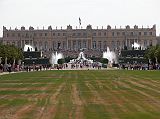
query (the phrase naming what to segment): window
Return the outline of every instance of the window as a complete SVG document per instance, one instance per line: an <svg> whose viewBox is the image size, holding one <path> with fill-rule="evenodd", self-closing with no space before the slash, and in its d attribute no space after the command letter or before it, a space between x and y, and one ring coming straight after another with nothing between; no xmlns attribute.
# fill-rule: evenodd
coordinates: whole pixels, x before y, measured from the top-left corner
<svg viewBox="0 0 160 119"><path fill-rule="evenodd" d="M17 45L20 49L21 45L21 41L18 41L17 44Z"/></svg>
<svg viewBox="0 0 160 119"><path fill-rule="evenodd" d="M151 39L149 43L150 45L151 47L152 45L152 41Z"/></svg>
<svg viewBox="0 0 160 119"><path fill-rule="evenodd" d="M112 36L114 36L114 32L112 32Z"/></svg>
<svg viewBox="0 0 160 119"><path fill-rule="evenodd" d="M140 37L141 36L141 32L139 32Z"/></svg>
<svg viewBox="0 0 160 119"><path fill-rule="evenodd" d="M96 49L96 41L93 41L93 49Z"/></svg>
<svg viewBox="0 0 160 119"><path fill-rule="evenodd" d="M46 40L45 42L45 50L47 50L48 46L48 42Z"/></svg>
<svg viewBox="0 0 160 119"><path fill-rule="evenodd" d="M29 44L29 40L25 40L25 44Z"/></svg>
<svg viewBox="0 0 160 119"><path fill-rule="evenodd" d="M147 40L144 40L144 46L146 49L147 45Z"/></svg>
<svg viewBox="0 0 160 119"><path fill-rule="evenodd" d="M57 49L60 49L61 47L61 42L58 42L58 46Z"/></svg>
<svg viewBox="0 0 160 119"><path fill-rule="evenodd" d="M150 32L150 35L152 35L152 32Z"/></svg>
<svg viewBox="0 0 160 119"><path fill-rule="evenodd" d="M16 34L12 33L12 37L16 36L14 35Z"/></svg>
<svg viewBox="0 0 160 119"><path fill-rule="evenodd" d="M112 46L113 50L115 47L115 43L116 42L112 41Z"/></svg>
<svg viewBox="0 0 160 119"><path fill-rule="evenodd" d="M96 33L93 33L93 36L96 36Z"/></svg>
<svg viewBox="0 0 160 119"><path fill-rule="evenodd" d="M78 41L78 49L81 49L81 41Z"/></svg>
<svg viewBox="0 0 160 119"><path fill-rule="evenodd" d="M144 35L147 35L147 32L144 32Z"/></svg>
<svg viewBox="0 0 160 119"><path fill-rule="evenodd" d="M107 41L104 41L104 48L106 51L107 47Z"/></svg>
<svg viewBox="0 0 160 119"><path fill-rule="evenodd" d="M125 32L122 32L122 35L125 36Z"/></svg>
<svg viewBox="0 0 160 119"><path fill-rule="evenodd" d="M7 33L7 37L9 37L9 33Z"/></svg>
<svg viewBox="0 0 160 119"><path fill-rule="evenodd" d="M60 36L60 33L58 33L58 36Z"/></svg>
<svg viewBox="0 0 160 119"><path fill-rule="evenodd" d="M86 48L87 47L87 43L85 39L83 42L83 47Z"/></svg>
<svg viewBox="0 0 160 119"><path fill-rule="evenodd" d="M55 42L53 40L52 44L52 48L54 51L55 47Z"/></svg>
<svg viewBox="0 0 160 119"><path fill-rule="evenodd" d="M83 33L83 36L87 36L87 34L85 33Z"/></svg>
<svg viewBox="0 0 160 119"><path fill-rule="evenodd" d="M121 35L120 34L120 32L117 32L117 36Z"/></svg>
<svg viewBox="0 0 160 119"><path fill-rule="evenodd" d="M69 39L68 44L68 49L72 50L71 49L71 41Z"/></svg>
<svg viewBox="0 0 160 119"><path fill-rule="evenodd" d="M76 50L76 41L73 41L73 49Z"/></svg>
<svg viewBox="0 0 160 119"><path fill-rule="evenodd" d="M118 40L117 42L117 48L121 47L120 46L120 42Z"/></svg>
<svg viewBox="0 0 160 119"><path fill-rule="evenodd" d="M80 33L76 34L79 36L82 34Z"/></svg>
<svg viewBox="0 0 160 119"><path fill-rule="evenodd" d="M37 42L35 41L33 42L35 47L37 47Z"/></svg>
<svg viewBox="0 0 160 119"><path fill-rule="evenodd" d="M45 33L45 36L47 36L47 33Z"/></svg>
<svg viewBox="0 0 160 119"><path fill-rule="evenodd" d="M66 43L67 42L63 41L63 49L67 48L66 47Z"/></svg>
<svg viewBox="0 0 160 119"><path fill-rule="evenodd" d="M20 33L18 33L18 37L20 37Z"/></svg>
<svg viewBox="0 0 160 119"><path fill-rule="evenodd" d="M26 38L29 38L29 36L27 32L26 34Z"/></svg>
<svg viewBox="0 0 160 119"><path fill-rule="evenodd" d="M35 32L34 34L35 38L37 34Z"/></svg>
<svg viewBox="0 0 160 119"><path fill-rule="evenodd" d="M101 36L101 32L100 33L99 31L98 36Z"/></svg>
<svg viewBox="0 0 160 119"><path fill-rule="evenodd" d="M42 33L38 34L41 36L42 36Z"/></svg>
<svg viewBox="0 0 160 119"><path fill-rule="evenodd" d="M39 49L42 50L42 42L40 40L39 45Z"/></svg>
<svg viewBox="0 0 160 119"><path fill-rule="evenodd" d="M53 36L55 36L55 33L53 33Z"/></svg>
<svg viewBox="0 0 160 119"><path fill-rule="evenodd" d="M104 32L104 36L106 36L106 32Z"/></svg>
<svg viewBox="0 0 160 119"><path fill-rule="evenodd" d="M132 36L135 34L132 32L129 34Z"/></svg>
<svg viewBox="0 0 160 119"><path fill-rule="evenodd" d="M101 49L102 48L101 45L101 41L98 41L98 48Z"/></svg>
<svg viewBox="0 0 160 119"><path fill-rule="evenodd" d="M65 32L64 34L63 32L63 36L66 36Z"/></svg>

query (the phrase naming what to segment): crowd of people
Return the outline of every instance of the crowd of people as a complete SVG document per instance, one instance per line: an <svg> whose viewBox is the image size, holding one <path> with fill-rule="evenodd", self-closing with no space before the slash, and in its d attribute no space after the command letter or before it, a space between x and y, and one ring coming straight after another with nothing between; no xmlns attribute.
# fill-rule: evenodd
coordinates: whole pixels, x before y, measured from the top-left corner
<svg viewBox="0 0 160 119"><path fill-rule="evenodd" d="M122 64L120 65L120 69L134 70L160 70L160 64L140 64L142 63L136 64L131 64L125 63L127 64Z"/></svg>
<svg viewBox="0 0 160 119"><path fill-rule="evenodd" d="M11 73L12 72L27 71L25 72L36 71L49 70L50 68L50 66L48 65L28 65L24 66L24 65L10 64L11 63L7 64L0 64L0 73L7 72Z"/></svg>
<svg viewBox="0 0 160 119"><path fill-rule="evenodd" d="M69 69L89 69L87 70L92 69L102 69L102 63L96 62L92 63L65 63L60 65L58 64L53 66L49 65L29 65L31 66L27 65L28 66L13 64L0 64L0 73L5 72L15 72L24 71L28 72L33 71L52 70ZM127 64L119 64L118 67L119 69L134 70L160 70L160 64L150 65L152 64L131 64L125 63Z"/></svg>

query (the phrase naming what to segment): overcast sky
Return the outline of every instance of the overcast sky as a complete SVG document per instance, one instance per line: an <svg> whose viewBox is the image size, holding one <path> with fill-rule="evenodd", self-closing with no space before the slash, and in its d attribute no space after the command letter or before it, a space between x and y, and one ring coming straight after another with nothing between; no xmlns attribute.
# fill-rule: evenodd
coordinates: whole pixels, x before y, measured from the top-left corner
<svg viewBox="0 0 160 119"><path fill-rule="evenodd" d="M124 27L129 24L132 28L134 25L138 25L140 27L152 27L155 23L157 27L157 36L160 32L160 0L0 0L0 36L2 36L2 27L5 26L9 29L10 27L15 28L15 27L19 28L23 26L27 27L32 26L35 28L40 27L38 28L43 28L43 25L46 29L50 25L52 25L52 28L61 27L66 28L70 24L74 28L79 25L79 16L81 19L83 29L86 28L86 25L91 24L93 28L99 27L100 28L103 26L105 29L109 24L114 28L116 25L118 29L120 26Z"/></svg>

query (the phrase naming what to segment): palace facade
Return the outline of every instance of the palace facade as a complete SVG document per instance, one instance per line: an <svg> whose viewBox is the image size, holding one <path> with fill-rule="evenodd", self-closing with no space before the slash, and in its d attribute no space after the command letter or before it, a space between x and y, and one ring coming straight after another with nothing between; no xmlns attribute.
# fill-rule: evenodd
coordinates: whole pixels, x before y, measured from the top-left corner
<svg viewBox="0 0 160 119"><path fill-rule="evenodd" d="M108 25L106 29L100 28L102 29L92 29L92 26L90 25L87 26L86 29L73 29L70 25L65 29L54 29L50 26L46 29L34 29L33 27L29 27L29 29L24 28L26 27L21 27L21 29L8 29L5 27L3 27L3 43L6 44L12 44L17 46L18 47L23 49L23 48L25 44L29 44L37 48L37 49L42 51L48 56L53 52L57 51L63 53L65 57L70 56L77 57L80 49L84 49L84 51L87 57L98 57L102 56L102 52L107 50L107 46L108 47L113 51L118 52L123 49L125 48L130 49L132 49L132 44L135 42L141 45L141 48L144 49L151 45L156 45L157 43L156 31L156 27L154 24L152 28L139 28L135 25L132 29L127 24L126 28L122 28L116 29L118 28L112 28Z"/></svg>

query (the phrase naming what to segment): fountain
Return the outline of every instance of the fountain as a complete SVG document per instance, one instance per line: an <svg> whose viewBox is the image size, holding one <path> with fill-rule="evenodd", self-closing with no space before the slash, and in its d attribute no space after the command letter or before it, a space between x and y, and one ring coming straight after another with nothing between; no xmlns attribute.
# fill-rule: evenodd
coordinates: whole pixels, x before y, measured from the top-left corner
<svg viewBox="0 0 160 119"><path fill-rule="evenodd" d="M87 63L91 63L89 64L93 63L93 60L87 59L85 57L84 53L81 51L79 54L77 59L74 59L70 60L70 63L82 63L86 62Z"/></svg>
<svg viewBox="0 0 160 119"><path fill-rule="evenodd" d="M135 42L134 43L133 45L132 43L132 48L133 46L135 50L138 50L140 48L140 44L139 44Z"/></svg>
<svg viewBox="0 0 160 119"><path fill-rule="evenodd" d="M63 58L63 54L61 53L59 53L55 52L57 53L52 53L51 58L51 63L52 65L57 64L58 64L58 59L62 59Z"/></svg>
<svg viewBox="0 0 160 119"><path fill-rule="evenodd" d="M35 48L33 46L25 44L24 49L23 51L27 52L28 50L31 51L35 51Z"/></svg>
<svg viewBox="0 0 160 119"><path fill-rule="evenodd" d="M114 63L117 63L117 58L115 52L111 51L110 50L108 46L107 48L107 53L106 51L104 52L103 53L103 58L109 59L108 60L108 64L110 64L110 65Z"/></svg>

